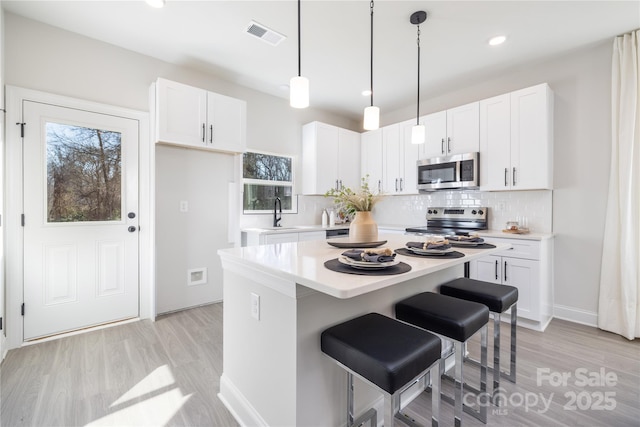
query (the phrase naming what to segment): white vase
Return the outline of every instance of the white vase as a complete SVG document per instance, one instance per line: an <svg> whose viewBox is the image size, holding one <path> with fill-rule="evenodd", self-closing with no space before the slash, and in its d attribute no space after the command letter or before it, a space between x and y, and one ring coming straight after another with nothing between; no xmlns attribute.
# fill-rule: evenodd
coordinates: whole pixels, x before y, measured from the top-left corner
<svg viewBox="0 0 640 427"><path fill-rule="evenodd" d="M357 211L354 218L349 227L349 240L353 242L373 242L378 240L378 229L377 224L374 220L370 211Z"/></svg>

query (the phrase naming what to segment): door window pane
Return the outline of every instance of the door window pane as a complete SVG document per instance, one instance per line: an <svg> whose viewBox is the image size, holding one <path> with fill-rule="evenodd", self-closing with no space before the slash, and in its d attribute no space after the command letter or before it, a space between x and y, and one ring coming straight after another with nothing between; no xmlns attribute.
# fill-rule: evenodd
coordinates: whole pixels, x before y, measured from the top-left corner
<svg viewBox="0 0 640 427"><path fill-rule="evenodd" d="M121 219L121 133L117 132L49 122L46 125L47 176L47 221L51 223L61 222L116 221Z"/></svg>

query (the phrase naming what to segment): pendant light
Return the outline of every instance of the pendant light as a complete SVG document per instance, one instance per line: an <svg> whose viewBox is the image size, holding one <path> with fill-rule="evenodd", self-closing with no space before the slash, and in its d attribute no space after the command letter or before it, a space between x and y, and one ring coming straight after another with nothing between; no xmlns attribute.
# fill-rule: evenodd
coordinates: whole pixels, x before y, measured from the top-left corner
<svg viewBox="0 0 640 427"><path fill-rule="evenodd" d="M417 70L417 104L416 125L412 127L411 140L412 144L423 144L425 141L425 126L419 123L420 113L420 25L426 20L427 16L426 12L422 11L417 11L412 14L410 18L410 22L415 25L417 25L417 50L418 54L417 57L418 61Z"/></svg>
<svg viewBox="0 0 640 427"><path fill-rule="evenodd" d="M300 10L301 0L298 0L298 11L297 15L298 29L298 75L290 79L290 105L294 108L305 108L309 106L309 82L307 78L301 76L301 36L300 23L301 17Z"/></svg>
<svg viewBox="0 0 640 427"><path fill-rule="evenodd" d="M370 3L370 19L371 23L370 28L370 99L370 106L366 107L364 111L364 121L363 126L365 130L374 130L379 128L379 108L373 105L373 24L374 4L373 0Z"/></svg>

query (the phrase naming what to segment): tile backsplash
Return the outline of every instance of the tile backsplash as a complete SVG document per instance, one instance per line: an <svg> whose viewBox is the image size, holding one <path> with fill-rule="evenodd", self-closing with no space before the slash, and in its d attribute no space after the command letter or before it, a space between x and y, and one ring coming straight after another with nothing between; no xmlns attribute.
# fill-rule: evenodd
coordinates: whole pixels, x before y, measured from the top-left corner
<svg viewBox="0 0 640 427"><path fill-rule="evenodd" d="M398 196L388 196L376 205L374 209L374 215L379 224L392 225L426 225L425 216L426 210L431 207L470 206L484 206L489 208L489 228L497 230L503 229L508 221L518 221L527 225L533 232L547 233L552 231L552 190L547 190L531 191L486 192L476 191L441 191L416 195Z"/></svg>
<svg viewBox="0 0 640 427"><path fill-rule="evenodd" d="M413 195L387 196L376 205L373 212L376 220L380 225L415 226L426 224L425 215L428 207L473 206L485 206L489 208L489 229L502 230L508 221L525 221L533 232L546 233L552 232L552 190L531 191L486 192L476 191L442 191ZM283 214L283 226L320 224L322 209L333 207L331 199L320 196L300 196L298 198L298 214ZM243 215L240 228L271 226L272 215Z"/></svg>

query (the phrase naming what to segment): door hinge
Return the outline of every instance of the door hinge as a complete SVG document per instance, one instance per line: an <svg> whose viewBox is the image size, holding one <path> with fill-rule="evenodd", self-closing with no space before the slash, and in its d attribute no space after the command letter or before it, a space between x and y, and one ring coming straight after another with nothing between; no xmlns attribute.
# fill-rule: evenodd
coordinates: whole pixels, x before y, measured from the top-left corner
<svg viewBox="0 0 640 427"><path fill-rule="evenodd" d="M20 125L21 128L20 133L22 138L24 138L24 128L26 124L27 123L22 122L18 122L17 124L16 122L16 125Z"/></svg>
<svg viewBox="0 0 640 427"><path fill-rule="evenodd" d="M26 304L22 303L21 308L21 315L24 316L25 312L25 305Z"/></svg>
<svg viewBox="0 0 640 427"><path fill-rule="evenodd" d="M21 214L21 226L23 226L24 228L25 224L25 215L23 214Z"/></svg>

